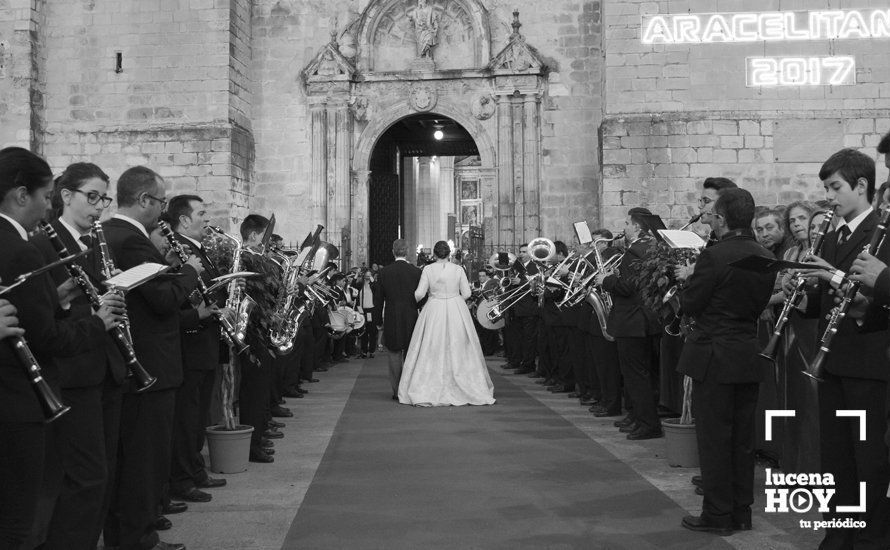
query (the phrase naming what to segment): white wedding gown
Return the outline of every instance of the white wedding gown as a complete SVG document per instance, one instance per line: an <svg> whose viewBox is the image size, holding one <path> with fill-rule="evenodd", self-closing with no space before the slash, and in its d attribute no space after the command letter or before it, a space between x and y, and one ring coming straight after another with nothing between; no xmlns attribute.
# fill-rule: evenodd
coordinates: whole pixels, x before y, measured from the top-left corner
<svg viewBox="0 0 890 550"><path fill-rule="evenodd" d="M429 292L428 299L420 314L414 329L399 385L398 396L400 403L422 406L494 405L493 388L472 318L465 302L471 291L464 271L456 264L437 262L424 268L415 296L419 302Z"/></svg>

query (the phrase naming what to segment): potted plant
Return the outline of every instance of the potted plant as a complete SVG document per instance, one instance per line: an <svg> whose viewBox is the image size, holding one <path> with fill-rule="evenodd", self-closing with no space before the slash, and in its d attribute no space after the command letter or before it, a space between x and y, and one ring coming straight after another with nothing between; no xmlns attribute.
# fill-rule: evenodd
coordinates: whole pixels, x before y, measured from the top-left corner
<svg viewBox="0 0 890 550"><path fill-rule="evenodd" d="M675 266L695 260L696 252L690 249L673 249L663 242L658 242L647 255L635 264L635 275L644 305L658 314L665 326L671 325L679 329L678 333L668 332L673 334L685 333L686 324L676 317L676 310L664 298L680 284L674 274ZM684 377L683 384L682 415L678 418L667 418L662 420L667 450L666 454L669 465L679 467L698 467L699 463L697 440L691 408L692 390L692 380L688 377Z"/></svg>
<svg viewBox="0 0 890 550"><path fill-rule="evenodd" d="M221 424L205 427L207 439L211 471L218 473L239 473L247 470L251 435L254 427L236 424L234 412L236 354L230 349L230 360L222 364L219 394L222 415ZM267 348L269 311L275 307L278 288L276 276L248 280L245 291L258 303L248 333L248 341L252 343L252 349L239 357L241 368L260 368L260 362L255 353L265 353ZM236 244L234 240L213 233L207 235L202 242L209 258L222 273L231 273ZM242 253L242 268L248 263L248 270L271 275L272 266L261 257L248 253Z"/></svg>

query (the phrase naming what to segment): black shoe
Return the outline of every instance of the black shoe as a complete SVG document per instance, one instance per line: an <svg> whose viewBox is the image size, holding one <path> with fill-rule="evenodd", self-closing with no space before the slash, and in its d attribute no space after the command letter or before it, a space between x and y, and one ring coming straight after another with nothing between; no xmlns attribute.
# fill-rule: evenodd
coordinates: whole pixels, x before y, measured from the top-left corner
<svg viewBox="0 0 890 550"><path fill-rule="evenodd" d="M182 513L188 510L188 506L183 502L173 502L171 501L163 506L162 510L162 514L166 515L170 515Z"/></svg>
<svg viewBox="0 0 890 550"><path fill-rule="evenodd" d="M577 399L581 399L583 398L583 394L581 394L576 391L573 391L566 396L569 398Z"/></svg>
<svg viewBox="0 0 890 550"><path fill-rule="evenodd" d="M212 501L212 495L196 488L193 488L186 492L171 492L171 496L178 499L188 502L203 503Z"/></svg>
<svg viewBox="0 0 890 550"><path fill-rule="evenodd" d="M271 454L260 448L253 447L250 449L249 460L250 462L261 463L271 463L275 461Z"/></svg>
<svg viewBox="0 0 890 550"><path fill-rule="evenodd" d="M179 543L169 543L160 541L149 550L186 550L186 545Z"/></svg>
<svg viewBox="0 0 890 550"><path fill-rule="evenodd" d="M619 428L619 432L630 434L637 430L640 426L636 421L632 421L632 422Z"/></svg>
<svg viewBox="0 0 890 550"><path fill-rule="evenodd" d="M664 437L663 431L659 428L649 429L643 428L639 428L627 434L627 440L644 440L660 438Z"/></svg>
<svg viewBox="0 0 890 550"><path fill-rule="evenodd" d="M284 438L284 433L279 431L275 429L267 429L261 436L271 440L276 439L280 439Z"/></svg>
<svg viewBox="0 0 890 550"><path fill-rule="evenodd" d="M527 378L538 379L542 379L546 376L536 371L534 372L529 374Z"/></svg>
<svg viewBox="0 0 890 550"><path fill-rule="evenodd" d="M276 406L271 409L271 416L276 418L289 417L293 417L292 411L286 408L280 406Z"/></svg>
<svg viewBox="0 0 890 550"><path fill-rule="evenodd" d="M728 535L732 534L732 528L729 526L721 526L710 523L701 517L697 516L685 516L681 523L683 527L693 531L708 532L720 535Z"/></svg>
<svg viewBox="0 0 890 550"><path fill-rule="evenodd" d="M318 367L313 370L316 372L327 372L329 369L326 367Z"/></svg>
<svg viewBox="0 0 890 550"><path fill-rule="evenodd" d="M702 480L702 476L700 475L696 475L691 478L691 483L697 486L701 486L703 482Z"/></svg>
<svg viewBox="0 0 890 550"><path fill-rule="evenodd" d="M367 355L364 353L360 353L358 357L363 359L367 358Z"/></svg>
<svg viewBox="0 0 890 550"><path fill-rule="evenodd" d="M696 495L703 496L704 496L704 491L702 487L700 486L695 486L695 487L694 491Z"/></svg>
<svg viewBox="0 0 890 550"><path fill-rule="evenodd" d="M319 379L315 378L310 378L309 379L305 379L301 380L304 382L311 383L318 383L319 381Z"/></svg>
<svg viewBox="0 0 890 550"><path fill-rule="evenodd" d="M396 394L393 394L391 398L392 400L397 401L398 401L398 398Z"/></svg>
<svg viewBox="0 0 890 550"><path fill-rule="evenodd" d="M155 521L153 525L154 529L158 531L163 531L171 529L173 524L169 519L163 516L159 516Z"/></svg>
<svg viewBox="0 0 890 550"><path fill-rule="evenodd" d="M520 365L516 365L506 364L507 365L503 365L501 368L505 370L515 370L520 369Z"/></svg>
<svg viewBox="0 0 890 550"><path fill-rule="evenodd" d="M552 393L570 393L572 390L571 386L557 385L549 388L547 389Z"/></svg>
<svg viewBox="0 0 890 550"><path fill-rule="evenodd" d="M534 372L534 369L528 368L520 368L513 373L516 375L527 375Z"/></svg>
<svg viewBox="0 0 890 550"><path fill-rule="evenodd" d="M369 353L368 356L368 358L373 359L375 357L373 353Z"/></svg>
<svg viewBox="0 0 890 550"><path fill-rule="evenodd" d="M291 398L302 398L303 396L300 392L295 389L288 389L282 394L286 397Z"/></svg>
<svg viewBox="0 0 890 550"><path fill-rule="evenodd" d="M622 411L610 411L602 407L597 410L593 411L593 415L598 418L620 416Z"/></svg>
<svg viewBox="0 0 890 550"><path fill-rule="evenodd" d="M199 488L216 488L224 486L227 484L227 480L222 478L213 478L209 476L201 482L195 484Z"/></svg>
<svg viewBox="0 0 890 550"><path fill-rule="evenodd" d="M752 529L752 525L750 521L744 522L745 521L739 522L734 521L732 528L735 531L746 531Z"/></svg>
<svg viewBox="0 0 890 550"><path fill-rule="evenodd" d="M616 421L612 424L616 427L623 427L628 425L629 424L634 422L633 418L629 415L624 418Z"/></svg>
<svg viewBox="0 0 890 550"><path fill-rule="evenodd" d="M272 428L283 428L287 425L285 423L273 420L269 420L267 423L267 427Z"/></svg>
<svg viewBox="0 0 890 550"><path fill-rule="evenodd" d="M269 449L274 448L274 442L264 437L261 437L260 444L261 447L266 450Z"/></svg>

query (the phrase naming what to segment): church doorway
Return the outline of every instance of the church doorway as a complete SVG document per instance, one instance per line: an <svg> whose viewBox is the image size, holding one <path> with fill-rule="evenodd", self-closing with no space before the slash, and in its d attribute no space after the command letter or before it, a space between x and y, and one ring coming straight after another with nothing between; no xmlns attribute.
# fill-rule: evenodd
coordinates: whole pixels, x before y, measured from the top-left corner
<svg viewBox="0 0 890 550"><path fill-rule="evenodd" d="M391 247L393 240L400 237L407 240L410 261L415 262L418 252L429 252L437 240L451 240L460 245L460 239L471 227L481 226L483 212L481 183L475 174L480 166L479 150L470 133L460 124L451 118L435 113L421 113L402 118L387 129L376 143L370 157L370 172L368 180L368 265L376 264L385 265L392 261Z"/></svg>

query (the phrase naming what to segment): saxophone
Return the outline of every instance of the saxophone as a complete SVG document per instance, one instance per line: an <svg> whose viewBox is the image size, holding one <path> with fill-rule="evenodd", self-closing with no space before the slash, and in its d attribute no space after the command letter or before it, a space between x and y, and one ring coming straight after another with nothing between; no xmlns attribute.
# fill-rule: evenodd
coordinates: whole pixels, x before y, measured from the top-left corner
<svg viewBox="0 0 890 550"><path fill-rule="evenodd" d="M233 280L229 283L228 294L225 307L235 313L236 320L233 329L234 341L246 346L247 330L250 314L256 305L255 301L244 293L237 281ZM235 236L227 233L217 226L207 226L210 230L233 242L234 248L231 273L241 272L242 266L241 256L244 249L242 241Z"/></svg>
<svg viewBox="0 0 890 550"><path fill-rule="evenodd" d="M246 352L249 348L243 339L239 339L236 329L225 315L216 313L215 317L219 320L221 328L221 335L234 350L239 354ZM158 225L161 232L174 252L184 265L189 259L189 255L185 250L180 242L176 238L170 225L163 221L159 221ZM203 302L208 305L212 303L211 297L209 296L207 287L199 273L197 280L198 282L198 288L196 294L192 300L193 304Z"/></svg>

